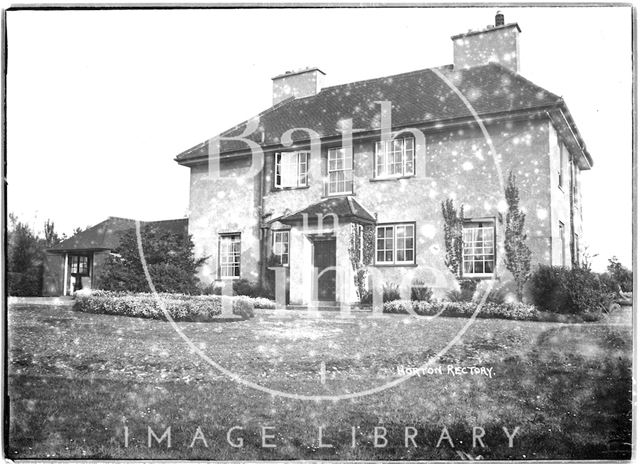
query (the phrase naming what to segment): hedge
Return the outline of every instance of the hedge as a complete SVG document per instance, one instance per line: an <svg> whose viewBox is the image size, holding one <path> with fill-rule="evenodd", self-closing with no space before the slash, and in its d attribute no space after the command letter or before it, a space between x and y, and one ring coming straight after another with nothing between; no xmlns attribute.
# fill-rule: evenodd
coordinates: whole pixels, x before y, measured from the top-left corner
<svg viewBox="0 0 640 464"><path fill-rule="evenodd" d="M106 314L162 320L166 320L165 314L158 303L154 294L146 293L132 293L105 291L94 291L86 294L76 293L73 308L77 311L98 314ZM208 322L218 319L222 312L222 296L196 296L180 294L160 293L158 294L170 316L176 321ZM232 298L233 313L247 319L254 316L254 305L250 298Z"/></svg>
<svg viewBox="0 0 640 464"><path fill-rule="evenodd" d="M600 313L588 313L580 315L562 315L537 310L534 306L519 302L501 303L484 302L476 317L481 318L491 318L527 321L572 322L597 321L602 317ZM414 314L422 316L432 316L438 314L445 317L471 317L478 308L478 303L468 302L449 302L445 301L435 302L397 300L383 304L383 313L400 314Z"/></svg>

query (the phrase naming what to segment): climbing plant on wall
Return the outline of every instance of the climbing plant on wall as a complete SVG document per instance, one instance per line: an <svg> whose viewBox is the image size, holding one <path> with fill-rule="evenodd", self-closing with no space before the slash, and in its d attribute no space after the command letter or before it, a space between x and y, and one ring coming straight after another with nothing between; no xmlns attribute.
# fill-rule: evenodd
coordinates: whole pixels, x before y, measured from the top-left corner
<svg viewBox="0 0 640 464"><path fill-rule="evenodd" d="M505 191L505 197L508 207L506 216L499 214L499 222L505 226L505 234L504 245L505 249L504 260L505 266L513 275L516 285L517 298L522 299L524 286L531 274L530 266L531 256L531 252L526 243L527 239L527 235L524 229L526 214L519 208L519 191L516 184L516 176L510 171Z"/></svg>
<svg viewBox="0 0 640 464"><path fill-rule="evenodd" d="M374 227L369 225L365 226L360 224L353 223L351 227L351 232L349 248L349 255L354 273L354 281L359 300L362 299L366 291L368 273L366 267L372 263L374 250Z"/></svg>
<svg viewBox="0 0 640 464"><path fill-rule="evenodd" d="M462 262L462 239L464 215L464 208L462 204L457 211L452 199L447 199L441 203L444 225L445 257L445 264L457 279L461 278Z"/></svg>

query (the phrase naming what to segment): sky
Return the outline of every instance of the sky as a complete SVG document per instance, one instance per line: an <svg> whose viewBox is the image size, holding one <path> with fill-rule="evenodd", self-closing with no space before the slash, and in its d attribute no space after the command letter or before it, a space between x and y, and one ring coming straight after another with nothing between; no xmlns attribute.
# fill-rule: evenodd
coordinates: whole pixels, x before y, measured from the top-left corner
<svg viewBox="0 0 640 464"><path fill-rule="evenodd" d="M189 170L173 161L176 155L271 106L272 77L289 70L319 66L326 74L325 85L334 85L453 63L451 35L491 25L497 8L448 8L256 9L168 10L8 11L7 122L7 208L38 230L47 217L54 220L58 231L69 233L76 227L90 226L112 216L152 220L186 217L189 209ZM506 22L520 23L520 72L526 78L565 99L594 160L593 170L582 173L585 240L597 271L614 255L630 268L632 252L632 134L631 9L627 7L501 7Z"/></svg>

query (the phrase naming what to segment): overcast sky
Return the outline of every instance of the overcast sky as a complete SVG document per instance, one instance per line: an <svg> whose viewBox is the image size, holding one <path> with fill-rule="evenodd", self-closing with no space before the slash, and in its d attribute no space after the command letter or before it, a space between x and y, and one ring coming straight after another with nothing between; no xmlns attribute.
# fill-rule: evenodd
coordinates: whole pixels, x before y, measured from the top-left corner
<svg viewBox="0 0 640 464"><path fill-rule="evenodd" d="M68 233L75 227L95 224L111 215L149 220L185 217L189 198L188 170L172 161L178 153L271 106L271 77L286 71L315 65L325 71L327 86L452 63L451 35L492 24L496 8L485 8L197 10L97 11L32 11L8 12L8 36L7 117L8 209L39 229L46 218L52 218L60 230ZM597 256L593 266L601 269L612 254L631 266L632 168L631 121L631 8L528 8L502 8L506 22L518 22L521 28L521 75L565 98L596 164L583 178L585 243Z"/></svg>

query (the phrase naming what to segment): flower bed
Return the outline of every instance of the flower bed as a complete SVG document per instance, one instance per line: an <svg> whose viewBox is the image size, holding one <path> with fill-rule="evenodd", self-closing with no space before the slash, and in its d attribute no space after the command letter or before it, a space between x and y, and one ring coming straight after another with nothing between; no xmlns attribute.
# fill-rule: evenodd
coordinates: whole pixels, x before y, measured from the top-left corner
<svg viewBox="0 0 640 464"><path fill-rule="evenodd" d="M523 303L499 303L485 302L477 315L478 318L489 318L530 321L565 322L585 322L595 321L601 319L601 314L587 313L580 315L564 315L540 311L534 306ZM471 317L478 308L478 303L470 302L433 302L397 300L384 303L383 313L408 314L414 314L422 316L432 316L438 314L445 317Z"/></svg>
<svg viewBox="0 0 640 464"><path fill-rule="evenodd" d="M101 291L95 291L85 294L76 294L73 308L78 311L99 314L106 314L166 320L165 315L154 294L146 293L132 293ZM223 298L231 298L233 314L246 319L254 316L254 305L251 298L246 297L198 296L180 294L158 293L160 298L169 314L175 321L190 321L203 322L221 319Z"/></svg>

